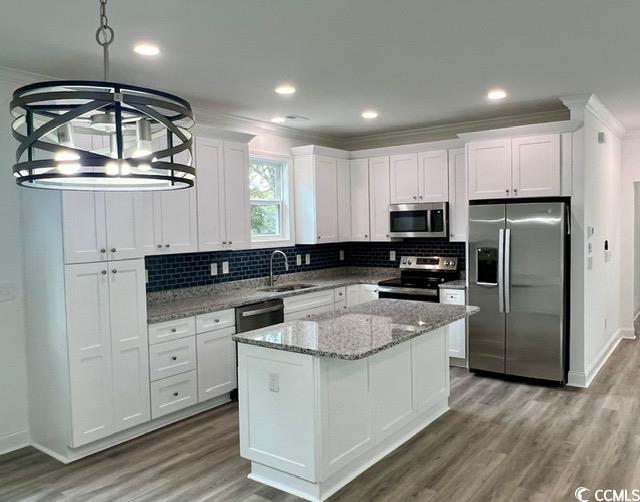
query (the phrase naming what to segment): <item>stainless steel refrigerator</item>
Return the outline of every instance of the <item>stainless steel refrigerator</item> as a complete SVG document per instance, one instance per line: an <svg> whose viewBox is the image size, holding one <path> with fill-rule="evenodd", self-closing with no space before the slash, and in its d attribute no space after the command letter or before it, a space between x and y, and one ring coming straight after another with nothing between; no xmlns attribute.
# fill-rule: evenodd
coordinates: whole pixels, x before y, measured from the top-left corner
<svg viewBox="0 0 640 502"><path fill-rule="evenodd" d="M503 204L479 204L469 206L469 304L480 307L480 312L469 318L469 369L566 383L568 365L569 209L565 201L552 200L547 202L523 202Z"/></svg>

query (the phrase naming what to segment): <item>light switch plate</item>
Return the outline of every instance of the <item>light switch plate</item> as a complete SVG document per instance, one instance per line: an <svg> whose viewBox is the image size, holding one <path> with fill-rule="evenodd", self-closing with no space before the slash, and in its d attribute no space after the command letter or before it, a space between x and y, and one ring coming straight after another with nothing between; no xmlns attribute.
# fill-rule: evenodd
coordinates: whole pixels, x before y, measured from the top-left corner
<svg viewBox="0 0 640 502"><path fill-rule="evenodd" d="M211 276L215 276L218 275L218 267L217 263L211 263L210 270L210 272Z"/></svg>
<svg viewBox="0 0 640 502"><path fill-rule="evenodd" d="M390 250L389 255L389 260L391 261L395 261L396 259L396 252L394 250Z"/></svg>
<svg viewBox="0 0 640 502"><path fill-rule="evenodd" d="M344 250L340 250L339 253L339 257L340 261L344 261Z"/></svg>
<svg viewBox="0 0 640 502"><path fill-rule="evenodd" d="M296 264L297 266L301 266L302 264L302 258L300 254L297 254L296 257Z"/></svg>
<svg viewBox="0 0 640 502"><path fill-rule="evenodd" d="M311 257L309 253L306 253L305 256L305 264L309 265L311 262Z"/></svg>
<svg viewBox="0 0 640 502"><path fill-rule="evenodd" d="M224 261L222 264L222 273L224 274L228 274L229 272L229 263L228 261Z"/></svg>

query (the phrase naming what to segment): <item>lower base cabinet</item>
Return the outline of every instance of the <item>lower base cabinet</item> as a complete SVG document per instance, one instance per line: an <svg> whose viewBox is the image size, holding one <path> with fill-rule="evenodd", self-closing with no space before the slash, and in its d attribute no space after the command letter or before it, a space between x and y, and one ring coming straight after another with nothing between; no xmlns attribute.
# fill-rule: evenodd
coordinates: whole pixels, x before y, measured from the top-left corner
<svg viewBox="0 0 640 502"><path fill-rule="evenodd" d="M198 403L197 387L197 376L195 370L184 373L158 380L151 383L151 414L153 419L160 417Z"/></svg>
<svg viewBox="0 0 640 502"><path fill-rule="evenodd" d="M451 324L446 327L449 345L449 356L455 358L462 359L466 359L466 320L462 319ZM454 305L466 305L465 290L456 290L440 289L440 303Z"/></svg>
<svg viewBox="0 0 640 502"><path fill-rule="evenodd" d="M216 397L229 392L237 388L236 361L236 347L232 337L235 332L235 327L197 334L197 350L198 398L199 402Z"/></svg>

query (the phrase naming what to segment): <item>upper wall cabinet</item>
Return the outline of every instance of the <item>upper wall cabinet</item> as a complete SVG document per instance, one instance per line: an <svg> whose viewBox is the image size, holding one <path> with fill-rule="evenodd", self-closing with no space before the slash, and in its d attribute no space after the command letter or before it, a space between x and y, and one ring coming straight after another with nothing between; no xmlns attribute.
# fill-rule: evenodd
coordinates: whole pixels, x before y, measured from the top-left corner
<svg viewBox="0 0 640 502"><path fill-rule="evenodd" d="M488 199L514 197L540 197L561 195L561 170L560 133L534 136L500 139L472 142L467 145L469 186L469 199Z"/></svg>
<svg viewBox="0 0 640 502"><path fill-rule="evenodd" d="M375 241L389 241L389 215L390 193L390 158L386 157L369 158L369 193L370 215L370 240Z"/></svg>
<svg viewBox="0 0 640 502"><path fill-rule="evenodd" d="M355 159L350 161L350 187L351 209L351 241L370 241L370 211L369 188L369 160L365 158L363 159Z"/></svg>
<svg viewBox="0 0 640 502"><path fill-rule="evenodd" d="M250 246L250 220L248 186L249 157L247 144L202 137L195 137L195 160L197 168L197 202L199 251L213 251L225 249L243 249Z"/></svg>
<svg viewBox="0 0 640 502"><path fill-rule="evenodd" d="M438 150L425 152L394 155L390 156L390 203L395 204L426 202L442 202L448 200L448 167L446 150Z"/></svg>
<svg viewBox="0 0 640 502"><path fill-rule="evenodd" d="M468 204L466 175L465 148L449 149L448 156L449 182L449 235L450 241L462 242L466 242L467 238L468 216Z"/></svg>
<svg viewBox="0 0 640 502"><path fill-rule="evenodd" d="M337 242L341 240L350 240L351 228L350 207L351 203L349 162L334 149L312 146L292 148L294 155L294 187L296 242L300 244L312 244Z"/></svg>

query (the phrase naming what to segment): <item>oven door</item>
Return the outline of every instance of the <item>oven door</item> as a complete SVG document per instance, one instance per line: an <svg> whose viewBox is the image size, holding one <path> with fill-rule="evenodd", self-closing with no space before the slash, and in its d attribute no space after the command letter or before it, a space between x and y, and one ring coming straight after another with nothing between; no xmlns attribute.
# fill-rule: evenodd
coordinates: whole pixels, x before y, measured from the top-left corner
<svg viewBox="0 0 640 502"><path fill-rule="evenodd" d="M430 289L408 288L389 286L378 286L378 298L384 298L433 302L438 303L439 299L438 290Z"/></svg>
<svg viewBox="0 0 640 502"><path fill-rule="evenodd" d="M418 237L437 238L446 237L448 232L448 219L447 202L443 203L406 204L390 205L390 238L403 238Z"/></svg>

